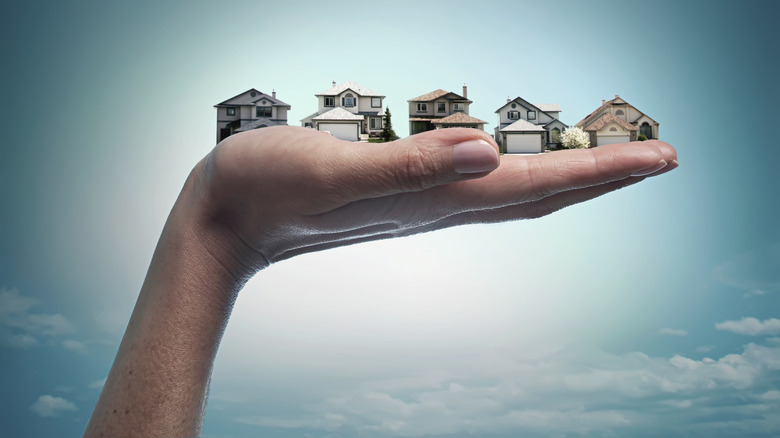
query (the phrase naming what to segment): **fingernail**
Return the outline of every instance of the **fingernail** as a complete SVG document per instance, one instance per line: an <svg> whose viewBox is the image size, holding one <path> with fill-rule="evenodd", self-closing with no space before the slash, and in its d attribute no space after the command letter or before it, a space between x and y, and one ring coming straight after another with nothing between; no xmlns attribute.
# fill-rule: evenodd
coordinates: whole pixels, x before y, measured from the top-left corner
<svg viewBox="0 0 780 438"><path fill-rule="evenodd" d="M499 161L498 155L494 147L484 140L472 140L455 145L453 149L453 166L455 171L462 174L479 173L493 170L498 167Z"/></svg>
<svg viewBox="0 0 780 438"><path fill-rule="evenodd" d="M634 177L647 176L656 172L666 167L668 163L663 159L659 161L659 162L652 166L635 172L630 175Z"/></svg>

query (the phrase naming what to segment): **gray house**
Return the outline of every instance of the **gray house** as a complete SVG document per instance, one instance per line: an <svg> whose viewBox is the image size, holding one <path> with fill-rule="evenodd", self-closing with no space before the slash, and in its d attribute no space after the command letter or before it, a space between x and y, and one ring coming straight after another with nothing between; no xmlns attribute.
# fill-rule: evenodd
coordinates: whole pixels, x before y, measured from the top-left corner
<svg viewBox="0 0 780 438"><path fill-rule="evenodd" d="M253 88L244 92L214 106L217 110L217 143L235 133L271 126L282 125L287 125L287 111L291 109L291 106L277 99L275 90L270 96Z"/></svg>
<svg viewBox="0 0 780 438"><path fill-rule="evenodd" d="M495 139L504 153L541 153L546 149L557 148L560 143L560 135L567 126L558 120L561 109L559 104L532 104L521 98L507 99L507 103L494 112L498 115L498 123L495 129Z"/></svg>

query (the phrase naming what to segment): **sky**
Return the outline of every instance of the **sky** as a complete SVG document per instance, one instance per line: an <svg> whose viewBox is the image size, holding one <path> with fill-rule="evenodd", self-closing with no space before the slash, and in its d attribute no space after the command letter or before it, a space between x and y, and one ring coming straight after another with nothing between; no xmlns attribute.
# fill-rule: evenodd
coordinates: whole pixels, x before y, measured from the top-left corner
<svg viewBox="0 0 780 438"><path fill-rule="evenodd" d="M291 104L290 125L317 110L315 94L348 79L384 94L398 135L409 135L406 100L439 88L458 92L467 84L471 115L496 126L495 112L509 97L562 105L561 120L570 126L617 94L660 123L660 137L678 149L680 167L668 174L534 221L461 227L392 241L382 241L296 257L260 272L241 292L215 364L203 437L512 437L651 436L763 437L780 435L780 181L776 126L779 34L773 23L780 7L775 1L557 1L229 2L58 2L10 0L0 6L1 93L0 190L0 416L3 432L16 437L77 436L83 431L113 359L165 219L191 167L215 145L216 104L253 87Z"/></svg>

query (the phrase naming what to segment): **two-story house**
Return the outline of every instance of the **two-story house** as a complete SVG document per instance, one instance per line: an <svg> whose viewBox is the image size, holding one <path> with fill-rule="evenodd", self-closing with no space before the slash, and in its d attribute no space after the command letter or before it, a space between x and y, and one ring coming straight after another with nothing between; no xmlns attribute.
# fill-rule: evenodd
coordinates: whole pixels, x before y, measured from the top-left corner
<svg viewBox="0 0 780 438"><path fill-rule="evenodd" d="M318 99L318 111L301 120L302 126L328 132L340 139L350 141L356 141L370 137L377 136L383 128L384 118L383 101L385 96L351 81L336 85L335 80L332 87L320 93L314 94Z"/></svg>
<svg viewBox="0 0 780 438"><path fill-rule="evenodd" d="M485 121L469 116L469 105L473 102L467 98L467 86L463 85L463 96L439 89L409 100L409 129L410 135L435 129L453 127L466 127L480 129L484 129Z"/></svg>
<svg viewBox="0 0 780 438"><path fill-rule="evenodd" d="M253 88L244 92L214 106L217 110L217 142L221 141L234 133L276 125L287 125L287 111L291 109L291 106L277 99L275 89L270 96Z"/></svg>
<svg viewBox="0 0 780 438"><path fill-rule="evenodd" d="M498 116L498 123L495 129L495 139L504 153L542 153L545 149L556 148L560 145L560 135L567 126L558 119L561 111L560 104L532 104L517 96L514 100L508 98L506 104L495 111Z"/></svg>
<svg viewBox="0 0 780 438"><path fill-rule="evenodd" d="M659 123L629 104L617 95L610 101L602 100L603 104L575 125L589 133L591 146L596 146L634 141L638 140L638 135L643 135L647 139L658 139Z"/></svg>

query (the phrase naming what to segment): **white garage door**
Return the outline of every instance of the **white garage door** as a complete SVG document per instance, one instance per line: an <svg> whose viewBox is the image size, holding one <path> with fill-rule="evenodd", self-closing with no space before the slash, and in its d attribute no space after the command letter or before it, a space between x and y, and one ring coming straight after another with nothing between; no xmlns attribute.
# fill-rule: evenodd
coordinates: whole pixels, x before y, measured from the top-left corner
<svg viewBox="0 0 780 438"><path fill-rule="evenodd" d="M506 153L538 153L542 152L541 139L541 134L506 134Z"/></svg>
<svg viewBox="0 0 780 438"><path fill-rule="evenodd" d="M597 136L597 146L619 143L626 143L630 141L630 137L627 135L623 136Z"/></svg>
<svg viewBox="0 0 780 438"><path fill-rule="evenodd" d="M353 141L359 140L358 131L359 124L355 123L345 124L347 123L320 123L318 126L318 130L323 131L329 131L334 136L342 140Z"/></svg>

